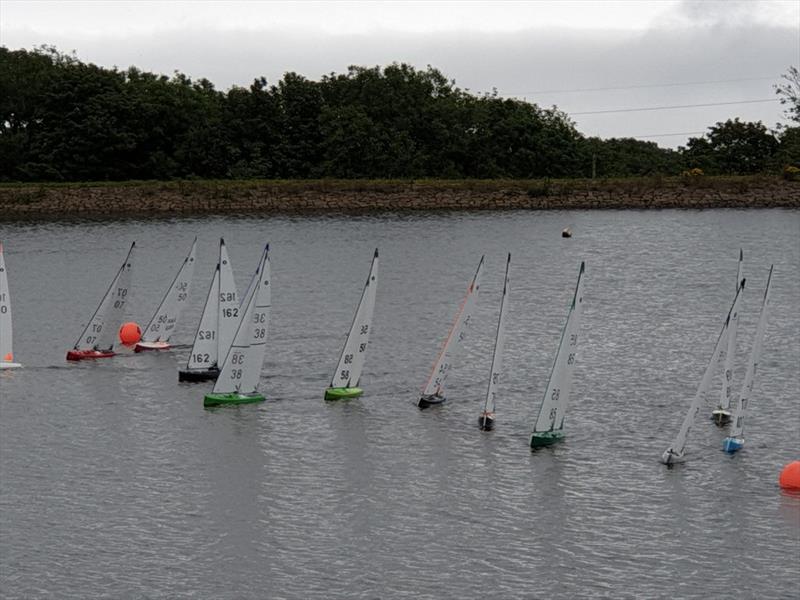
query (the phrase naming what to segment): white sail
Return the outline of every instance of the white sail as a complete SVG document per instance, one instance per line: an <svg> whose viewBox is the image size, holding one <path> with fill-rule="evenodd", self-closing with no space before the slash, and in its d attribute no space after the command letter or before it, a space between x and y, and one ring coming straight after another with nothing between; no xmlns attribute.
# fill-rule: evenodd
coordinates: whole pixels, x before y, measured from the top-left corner
<svg viewBox="0 0 800 600"><path fill-rule="evenodd" d="M136 242L133 242L127 256L89 322L79 337L74 347L77 350L109 350L113 348L124 309L130 291L133 254Z"/></svg>
<svg viewBox="0 0 800 600"><path fill-rule="evenodd" d="M726 350L724 366L722 386L718 405L718 409L730 409L732 402L733 371L735 359L739 317L737 308L731 316L731 321L727 329L726 336ZM742 280L743 251L740 249L737 271L736 285L738 290Z"/></svg>
<svg viewBox="0 0 800 600"><path fill-rule="evenodd" d="M671 446L662 454L661 460L665 465L682 460L688 435L707 393L710 386L715 365L719 358L732 313L738 309L738 303L746 281L743 280L740 286L720 332L712 354L692 402L679 431Z"/></svg>
<svg viewBox="0 0 800 600"><path fill-rule="evenodd" d="M726 334L726 354L724 364L724 372L718 408L730 408L732 402L733 372L736 349L736 343L738 330L739 316L738 303L733 310Z"/></svg>
<svg viewBox="0 0 800 600"><path fill-rule="evenodd" d="M231 344L239 322L240 310L240 303L234 279L233 270L224 241L220 239L220 257L219 261L220 269L217 324L218 346L218 355L220 359L224 358Z"/></svg>
<svg viewBox="0 0 800 600"><path fill-rule="evenodd" d="M423 396L437 395L443 398L445 383L451 369L453 360L466 337L475 307L478 292L480 288L480 281L483 269L484 257L482 256L475 274L468 288L465 296L458 311L454 322L437 359L433 366L430 376L422 392Z"/></svg>
<svg viewBox="0 0 800 600"><path fill-rule="evenodd" d="M762 344L768 320L771 280L773 267L771 266L765 291L758 323L742 388L738 397L734 400L732 408L732 423L729 434L731 438L740 438L743 432L745 418L753 386L754 378L757 372L760 359Z"/></svg>
<svg viewBox="0 0 800 600"><path fill-rule="evenodd" d="M507 259L507 263L505 272L503 292L498 320L495 344L492 361L484 408L484 412L494 413L496 405L495 399L497 386L501 372L505 338L505 320L509 305L509 271L511 256L509 252Z"/></svg>
<svg viewBox="0 0 800 600"><path fill-rule="evenodd" d="M567 408L572 384L572 377L577 357L580 325L583 305L583 276L585 269L585 265L582 261L580 268L578 280L573 298L562 334L544 397L533 431L535 433L550 431L557 431L562 429Z"/></svg>
<svg viewBox="0 0 800 600"><path fill-rule="evenodd" d="M168 342L175 329L180 314L187 301L194 270L197 238L195 237L189 253L183 262L177 274L142 336L142 342Z"/></svg>
<svg viewBox="0 0 800 600"><path fill-rule="evenodd" d="M219 262L216 267L203 311L187 363L187 369L206 370L216 366L218 359L218 334L217 330L219 295L220 279L220 267Z"/></svg>
<svg viewBox="0 0 800 600"><path fill-rule="evenodd" d="M365 361L367 347L372 326L372 320L375 303L378 280L378 250L376 247L367 280L349 332L331 382L331 387L338 388L349 388L358 386Z"/></svg>
<svg viewBox="0 0 800 600"><path fill-rule="evenodd" d="M13 345L12 340L13 336L10 297L6 267L4 259L3 246L0 241L0 362L5 362L9 363L13 362Z"/></svg>
<svg viewBox="0 0 800 600"><path fill-rule="evenodd" d="M234 336L233 342L220 369L220 373L213 391L215 393L229 393L250 394L256 391L261 371L266 345L271 304L270 267L267 244L264 250L259 266L254 275L252 284L241 308L244 312Z"/></svg>

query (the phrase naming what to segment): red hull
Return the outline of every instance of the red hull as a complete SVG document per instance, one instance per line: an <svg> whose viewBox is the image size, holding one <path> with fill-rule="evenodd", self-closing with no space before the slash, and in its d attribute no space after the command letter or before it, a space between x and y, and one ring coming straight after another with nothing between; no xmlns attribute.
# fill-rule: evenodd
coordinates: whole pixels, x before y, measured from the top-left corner
<svg viewBox="0 0 800 600"><path fill-rule="evenodd" d="M89 359L106 358L113 357L116 353L112 351L82 350L76 350L74 349L67 352L66 359L72 361L77 361Z"/></svg>

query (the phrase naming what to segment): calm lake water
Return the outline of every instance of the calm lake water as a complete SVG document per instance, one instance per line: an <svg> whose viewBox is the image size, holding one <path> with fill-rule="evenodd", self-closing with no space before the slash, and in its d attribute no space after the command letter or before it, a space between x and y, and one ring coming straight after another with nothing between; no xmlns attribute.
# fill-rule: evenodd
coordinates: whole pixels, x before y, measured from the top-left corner
<svg viewBox="0 0 800 600"><path fill-rule="evenodd" d="M800 560L800 498L781 493L776 480L783 465L800 457L800 211L767 210L449 213L414 215L287 217L211 217L153 220L0 222L10 278L17 358L26 368L0 373L0 595L6 598L543 598L796 597ZM212 275L220 235L225 237L242 291L265 243L270 241L274 288L270 339L260 385L266 403L204 411L201 398L213 385L177 383ZM739 247L744 249L747 283L741 315L735 390L741 385L770 264L774 263L773 303L743 451L731 458L720 450L724 433L706 418L719 391L720 373L688 443L689 463L669 470L657 461L681 425L733 296ZM67 364L65 355L86 323L133 240L138 242L129 319L145 325L197 234L199 241L194 287L171 353L123 354L95 364ZM531 453L527 440L545 388L581 259L587 264L583 336L563 444ZM335 404L322 401L376 247L380 247L381 265L373 334L362 382L364 398ZM449 402L422 412L414 405L481 254L486 254L486 269L473 331L450 379ZM495 432L481 433L475 424L485 394L507 250L512 253L508 335ZM570 224L574 238L559 237Z"/></svg>

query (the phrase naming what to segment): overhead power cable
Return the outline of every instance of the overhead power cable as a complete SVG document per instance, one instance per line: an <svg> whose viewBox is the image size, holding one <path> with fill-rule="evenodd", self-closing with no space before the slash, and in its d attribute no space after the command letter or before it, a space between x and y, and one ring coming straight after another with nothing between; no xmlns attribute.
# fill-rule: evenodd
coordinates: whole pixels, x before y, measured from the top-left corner
<svg viewBox="0 0 800 600"><path fill-rule="evenodd" d="M779 102L778 98L765 99L723 102L682 105L661 106L655 107L642 107L604 110L575 112L565 111L570 116L598 114L620 113L631 112L653 111L692 108L731 105L748 104L772 102Z"/></svg>
<svg viewBox="0 0 800 600"><path fill-rule="evenodd" d="M768 80L777 81L781 77L774 76L772 77L742 78L735 79L704 81L679 82L667 83L644 84L590 88L582 88L555 90L542 90L523 93L525 94L506 94L513 96L527 96L539 94L576 93L585 92L606 91L651 88L689 86L698 85L707 85L753 81L764 81Z"/></svg>
<svg viewBox="0 0 800 600"><path fill-rule="evenodd" d="M708 132L702 131L694 131L692 132L669 133L657 134L639 135L627 136L623 137L644 138L670 137L694 135L704 135Z"/></svg>

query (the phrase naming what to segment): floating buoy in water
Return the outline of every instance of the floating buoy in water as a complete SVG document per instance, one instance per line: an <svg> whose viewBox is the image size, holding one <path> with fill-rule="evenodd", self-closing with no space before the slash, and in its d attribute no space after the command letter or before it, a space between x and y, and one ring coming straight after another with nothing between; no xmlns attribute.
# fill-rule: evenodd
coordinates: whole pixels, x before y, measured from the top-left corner
<svg viewBox="0 0 800 600"><path fill-rule="evenodd" d="M124 344L134 344L140 341L141 337L141 328L134 322L127 322L120 327L119 336L120 341Z"/></svg>
<svg viewBox="0 0 800 600"><path fill-rule="evenodd" d="M566 238L570 238L572 235L571 228L567 227L562 230L561 235L562 237Z"/></svg>
<svg viewBox="0 0 800 600"><path fill-rule="evenodd" d="M800 492L800 460L796 460L786 465L782 470L779 477L779 484L782 489L789 491Z"/></svg>

